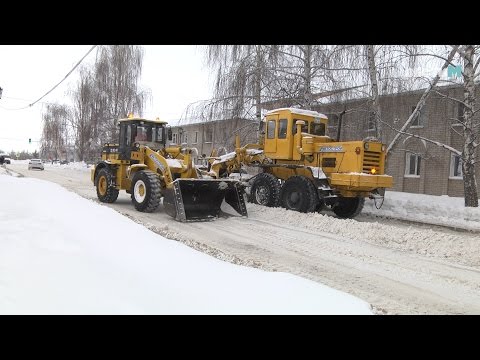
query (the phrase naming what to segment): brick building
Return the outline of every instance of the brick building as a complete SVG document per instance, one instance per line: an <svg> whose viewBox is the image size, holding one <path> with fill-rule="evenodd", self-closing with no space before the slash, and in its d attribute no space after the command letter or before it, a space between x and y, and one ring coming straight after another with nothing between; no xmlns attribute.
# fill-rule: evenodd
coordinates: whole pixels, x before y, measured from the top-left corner
<svg viewBox="0 0 480 360"><path fill-rule="evenodd" d="M462 197L464 193L461 163L460 157L440 147L425 141L403 135L392 153L388 155L386 173L394 177L394 191L400 191L433 195L445 195ZM443 143L461 151L463 146L463 128L457 119L463 117L463 104L446 98L442 95L457 99L463 99L463 89L457 85L440 88L441 95L432 92L419 116L414 120L407 132ZM336 137L338 122L338 114L345 109L354 111L346 114L343 118L341 130L341 140L349 140L362 139L375 134L373 114L366 99L360 99L338 103L334 103L318 106L314 109L327 115L330 119L328 132L331 137ZM401 128L405 121L413 111L425 90L420 90L381 96L380 100L382 120L397 129ZM392 128L384 124L382 130L383 140L386 144L390 143L396 133ZM480 165L476 166L476 176L480 178ZM476 93L477 105L480 99Z"/></svg>

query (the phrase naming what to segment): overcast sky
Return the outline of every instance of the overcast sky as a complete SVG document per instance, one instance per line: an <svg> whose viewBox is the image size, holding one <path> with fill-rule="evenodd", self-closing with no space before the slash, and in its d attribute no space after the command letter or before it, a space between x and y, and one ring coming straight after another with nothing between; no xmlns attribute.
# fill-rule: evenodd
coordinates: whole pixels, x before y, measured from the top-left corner
<svg viewBox="0 0 480 360"><path fill-rule="evenodd" d="M0 87L4 89L0 102L0 150L8 152L26 150L31 151L38 150L42 127L41 115L42 109L46 104L38 103L32 107L22 110L6 110L24 107L36 100L58 83L88 51L92 45L76 45L48 46L44 45L14 46L1 46L0 47ZM150 118L159 117L163 120L170 121L180 118L187 105L193 102L209 98L211 91L209 72L205 65L201 46L149 45L143 47L145 51L142 75L140 86L151 89L152 99L146 105L145 117ZM69 90L73 88L78 76L79 66L66 80L47 96L41 102L70 103ZM94 63L96 49L85 58L82 64ZM33 144L27 143L30 137Z"/></svg>

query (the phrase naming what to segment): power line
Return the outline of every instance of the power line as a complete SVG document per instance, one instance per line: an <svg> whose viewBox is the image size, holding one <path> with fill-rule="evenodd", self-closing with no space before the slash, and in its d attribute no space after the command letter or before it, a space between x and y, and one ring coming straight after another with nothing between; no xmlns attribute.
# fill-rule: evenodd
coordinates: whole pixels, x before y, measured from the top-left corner
<svg viewBox="0 0 480 360"><path fill-rule="evenodd" d="M42 99L46 96L51 92L67 78L80 64L89 54L98 45L94 45L77 63L65 76L63 79L41 97L32 103L24 107L15 109L11 109L2 107L3 109L8 110L22 110L31 107Z"/></svg>

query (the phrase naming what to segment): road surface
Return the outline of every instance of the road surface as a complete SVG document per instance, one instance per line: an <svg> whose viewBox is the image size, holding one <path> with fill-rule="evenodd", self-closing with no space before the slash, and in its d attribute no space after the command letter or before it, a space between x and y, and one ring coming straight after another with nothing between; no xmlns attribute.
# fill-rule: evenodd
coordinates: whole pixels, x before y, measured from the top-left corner
<svg viewBox="0 0 480 360"><path fill-rule="evenodd" d="M182 242L199 250L226 261L267 270L293 273L349 293L369 302L377 314L480 314L480 243L478 234L454 231L450 229L383 219L377 222L370 216L360 216L357 220L345 220L319 214L302 214L278 208L274 209L248 204L249 218L232 216L206 222L179 223L164 213L162 205L155 213L138 213L131 203L129 195L122 191L114 204L101 204L110 207L159 234ZM88 199L98 202L88 171L46 165L45 171L29 171L26 164L10 164L7 168L25 176L54 182Z"/></svg>

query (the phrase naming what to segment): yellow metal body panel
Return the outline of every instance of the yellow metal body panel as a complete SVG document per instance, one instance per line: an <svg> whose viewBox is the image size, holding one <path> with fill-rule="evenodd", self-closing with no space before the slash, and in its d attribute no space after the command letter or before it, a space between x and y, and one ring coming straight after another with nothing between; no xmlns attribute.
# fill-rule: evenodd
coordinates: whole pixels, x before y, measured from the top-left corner
<svg viewBox="0 0 480 360"><path fill-rule="evenodd" d="M335 188L346 190L366 191L370 191L379 188L388 188L393 186L393 177L386 175L372 175L364 174L332 173L330 179L330 185Z"/></svg>

